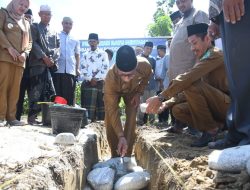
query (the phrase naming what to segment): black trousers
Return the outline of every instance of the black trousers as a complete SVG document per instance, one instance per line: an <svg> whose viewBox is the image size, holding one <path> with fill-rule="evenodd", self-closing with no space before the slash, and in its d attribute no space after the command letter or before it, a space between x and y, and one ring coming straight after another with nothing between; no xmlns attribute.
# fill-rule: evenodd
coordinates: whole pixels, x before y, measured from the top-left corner
<svg viewBox="0 0 250 190"><path fill-rule="evenodd" d="M223 45L224 54L224 58L226 66L228 78L232 101L231 106L228 112L227 119L227 123L229 130L227 138L241 145L250 144L250 103L249 99L250 95L250 77L249 73L250 69L250 60L249 56L250 52L249 48L250 42L250 1L245 1L245 14L240 21L235 24L225 22L222 14L220 19L220 23Z"/></svg>
<svg viewBox="0 0 250 190"><path fill-rule="evenodd" d="M20 121L22 113L23 113L23 107L25 95L26 90L28 94L29 93L30 87L30 79L27 77L23 77L21 81L20 88L19 98L17 104L16 119Z"/></svg>
<svg viewBox="0 0 250 190"><path fill-rule="evenodd" d="M57 95L62 97L66 99L68 103L68 105L72 105L71 106L75 105L75 95L76 81L76 77L73 75L65 73L54 73L53 76L53 82L55 87L56 93Z"/></svg>

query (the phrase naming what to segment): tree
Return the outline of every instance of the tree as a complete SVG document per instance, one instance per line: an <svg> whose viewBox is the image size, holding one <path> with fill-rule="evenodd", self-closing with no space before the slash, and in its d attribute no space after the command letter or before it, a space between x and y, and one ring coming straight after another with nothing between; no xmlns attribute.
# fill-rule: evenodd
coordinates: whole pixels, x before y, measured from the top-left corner
<svg viewBox="0 0 250 190"><path fill-rule="evenodd" d="M171 35L172 29L172 23L169 16L166 14L163 8L159 8L159 6L156 12L155 12L153 16L154 19L154 23L150 24L149 24L148 28L149 32L149 35L153 37L160 36L167 36Z"/></svg>

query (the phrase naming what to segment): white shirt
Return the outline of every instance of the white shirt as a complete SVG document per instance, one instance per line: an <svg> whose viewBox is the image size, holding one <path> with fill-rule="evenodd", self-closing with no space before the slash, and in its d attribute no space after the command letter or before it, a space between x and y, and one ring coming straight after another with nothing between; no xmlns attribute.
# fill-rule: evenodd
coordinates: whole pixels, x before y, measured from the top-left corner
<svg viewBox="0 0 250 190"><path fill-rule="evenodd" d="M80 54L80 45L78 40L74 39L71 35L66 33L63 31L59 34L60 40L60 56L58 61L58 65L59 67L57 72L55 73L65 73L70 74L75 76L76 74L76 61L75 54Z"/></svg>
<svg viewBox="0 0 250 190"><path fill-rule="evenodd" d="M108 71L109 67L109 63L108 56L106 52L98 48L94 51L88 50L89 51L85 52L81 61L81 75L83 75L83 80L88 81L89 81L93 78L97 79L98 80L104 80Z"/></svg>

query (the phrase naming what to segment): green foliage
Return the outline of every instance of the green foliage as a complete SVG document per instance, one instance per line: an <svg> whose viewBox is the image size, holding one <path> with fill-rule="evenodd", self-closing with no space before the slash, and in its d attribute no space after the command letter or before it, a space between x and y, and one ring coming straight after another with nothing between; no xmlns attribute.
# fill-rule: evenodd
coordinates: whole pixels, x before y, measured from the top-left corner
<svg viewBox="0 0 250 190"><path fill-rule="evenodd" d="M151 24L148 26L149 30L149 35L153 37L160 36L167 36L171 35L172 29L172 24L169 16L165 15L161 16L160 16L156 18L155 23Z"/></svg>
<svg viewBox="0 0 250 190"><path fill-rule="evenodd" d="M76 104L80 106L81 104L81 83L77 82L76 84L75 95L76 100Z"/></svg>
<svg viewBox="0 0 250 190"><path fill-rule="evenodd" d="M157 3L157 7L165 7L168 9L168 13L173 6L174 6L175 2L175 0L159 0L155 3Z"/></svg>
<svg viewBox="0 0 250 190"><path fill-rule="evenodd" d="M171 20L169 16L171 13L171 8L174 6L175 0L159 0L155 3L157 3L157 9L153 16L154 20L154 23L148 25L148 32L151 37L162 36L167 36L171 35L172 29L172 24Z"/></svg>

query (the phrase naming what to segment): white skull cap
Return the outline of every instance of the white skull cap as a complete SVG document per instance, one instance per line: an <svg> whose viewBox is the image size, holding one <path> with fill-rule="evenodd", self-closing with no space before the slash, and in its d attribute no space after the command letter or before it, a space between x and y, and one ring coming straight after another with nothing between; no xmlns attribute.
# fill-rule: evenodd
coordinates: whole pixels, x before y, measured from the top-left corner
<svg viewBox="0 0 250 190"><path fill-rule="evenodd" d="M44 11L49 12L51 12L51 8L47 5L41 5L40 8L40 12Z"/></svg>

